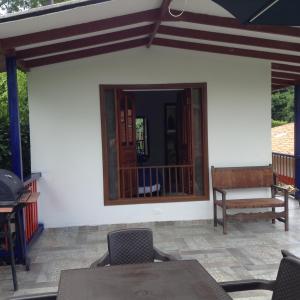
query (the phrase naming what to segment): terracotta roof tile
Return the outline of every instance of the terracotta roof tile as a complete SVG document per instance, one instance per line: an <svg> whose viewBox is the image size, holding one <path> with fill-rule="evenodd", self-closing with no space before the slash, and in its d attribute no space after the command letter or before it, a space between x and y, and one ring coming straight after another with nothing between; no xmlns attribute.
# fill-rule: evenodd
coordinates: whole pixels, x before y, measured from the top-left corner
<svg viewBox="0 0 300 300"><path fill-rule="evenodd" d="M294 155L294 123L290 123L283 125L272 128L272 152L276 152L290 154Z"/></svg>

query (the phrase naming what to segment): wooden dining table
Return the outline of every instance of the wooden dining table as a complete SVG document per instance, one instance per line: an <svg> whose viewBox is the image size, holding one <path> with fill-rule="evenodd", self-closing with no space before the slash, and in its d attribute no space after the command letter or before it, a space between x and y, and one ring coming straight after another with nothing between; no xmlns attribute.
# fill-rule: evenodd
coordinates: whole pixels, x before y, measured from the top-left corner
<svg viewBox="0 0 300 300"><path fill-rule="evenodd" d="M93 269L75 269L62 271L59 284L58 295L58 300L154 300L158 299L165 300L226 300L232 299L218 284L215 280L203 267L197 260L180 260L168 262L127 265L100 267Z"/></svg>

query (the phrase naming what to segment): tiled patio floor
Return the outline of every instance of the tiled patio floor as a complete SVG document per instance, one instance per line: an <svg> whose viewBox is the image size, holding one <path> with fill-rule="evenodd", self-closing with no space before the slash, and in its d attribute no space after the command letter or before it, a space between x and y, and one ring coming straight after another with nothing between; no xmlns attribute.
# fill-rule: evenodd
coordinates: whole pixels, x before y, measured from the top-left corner
<svg viewBox="0 0 300 300"><path fill-rule="evenodd" d="M285 233L283 223L278 222L274 225L269 222L233 223L229 224L229 235L223 235L220 226L216 230L210 222L201 221L181 222L166 222L129 225L132 227L137 226L150 227L154 230L155 245L162 250L175 254L184 259L197 259L218 281L254 278L275 279L281 257L280 250L287 249L300 256L300 209L298 203L294 200L290 200L290 231ZM90 227L77 227L46 230L31 250L30 255L32 263L30 272L26 272L22 266L18 266L18 276L20 288L16 295L49 291L56 291L61 270L65 269L87 267L102 254L106 251L106 233L113 229L127 227L114 225L110 226ZM8 299L13 295L10 268L6 267L0 267L0 299ZM233 295L234 299L250 299L255 300L270 299L270 292L255 291L250 293L240 293Z"/></svg>

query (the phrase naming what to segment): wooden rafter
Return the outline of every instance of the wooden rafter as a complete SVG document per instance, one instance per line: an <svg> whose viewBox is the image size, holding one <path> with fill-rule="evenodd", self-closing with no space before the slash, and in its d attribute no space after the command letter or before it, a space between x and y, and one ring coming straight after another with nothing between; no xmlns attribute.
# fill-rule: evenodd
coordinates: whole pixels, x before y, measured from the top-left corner
<svg viewBox="0 0 300 300"><path fill-rule="evenodd" d="M272 70L279 70L283 71L296 73L300 73L300 66L291 65L287 64L273 63L272 64Z"/></svg>
<svg viewBox="0 0 300 300"><path fill-rule="evenodd" d="M291 62L300 64L300 55L294 55L254 50L231 47L199 43L189 42L171 39L155 38L152 44L163 46L191 50L230 55L255 58L276 61ZM33 59L23 61L23 65L28 68L61 62L74 59L107 53L140 46L148 44L148 38L140 38L123 42L96 47L49 56ZM288 75L290 73L274 71L277 65L286 67L292 65L287 65L275 63L272 65L273 69L273 77L275 78L279 77L289 81L294 80L298 81L300 78L300 74L296 74ZM145 27L135 28L132 32L141 34L146 32L151 27L143 26ZM32 54L30 57L43 54L42 51L46 51L44 47L42 48L32 49ZM21 53L20 57L24 58L26 55L30 56L30 53L19 51L17 55ZM112 41L110 34L104 38L108 42L108 38ZM75 42L80 46L84 45L80 41ZM56 51L55 48L50 47L51 51ZM59 48L60 51L67 49L65 48ZM126 34L127 38L128 30L125 30ZM297 68L297 65L292 67ZM72 43L76 41L70 41Z"/></svg>
<svg viewBox="0 0 300 300"><path fill-rule="evenodd" d="M145 11L119 16L86 23L78 24L65 27L48 30L12 37L6 38L1 40L1 45L3 49L15 48L36 43L40 43L63 38L79 35L120 27L139 23L144 22L152 22L157 19L159 11L158 9L153 9Z"/></svg>
<svg viewBox="0 0 300 300"><path fill-rule="evenodd" d="M91 46L98 45L102 44L140 36L149 34L152 28L152 24L120 31L113 32L105 34L64 42L51 44L49 45L32 48L29 48L24 50L16 51L16 57L19 59L23 59L56 53L61 52L73 50L80 48L85 48Z"/></svg>
<svg viewBox="0 0 300 300"><path fill-rule="evenodd" d="M156 21L153 26L153 30L151 34L150 33L149 41L147 45L148 48L151 47L153 41L157 33L163 19L165 15L172 0L163 0L161 5L160 8L159 16L157 20Z"/></svg>
<svg viewBox="0 0 300 300"><path fill-rule="evenodd" d="M65 53L56 55L50 56L34 59L24 61L25 67L29 68L47 65L66 61L83 58L97 55L102 54L114 52L146 45L148 38L142 38L118 43L98 47L90 48L82 50Z"/></svg>
<svg viewBox="0 0 300 300"><path fill-rule="evenodd" d="M282 79L276 78L272 78L272 84L275 84L287 86L292 86L296 84L299 84L299 81L297 80L292 80Z"/></svg>
<svg viewBox="0 0 300 300"><path fill-rule="evenodd" d="M50 44L18 50L14 52L22 69L48 64L131 48L140 46L141 41L149 48L152 44L162 46L247 57L276 61L272 65L273 77L288 80L299 80L300 74L290 75L285 72L300 73L300 66L276 63L281 62L300 64L300 55L278 53L278 49L296 52L300 52L300 43L283 41L267 38L261 38L239 34L231 34L163 25L162 21L181 21L242 30L265 32L275 34L300 37L300 28L276 26L246 25L241 25L233 18L213 16L187 11L178 18L173 18L166 13L171 0L163 0L159 9L154 9L106 19L28 34L7 38L0 40L0 44L3 53L12 51L16 48L27 45L52 41L68 37L73 37L73 39L65 42L54 42ZM237 47L214 45L163 38L156 38L157 34L167 35L172 37L197 39L224 43L273 49L268 51L248 49L244 47ZM141 23L146 21L152 24L101 34L101 31ZM101 45L107 43L111 43L132 38L136 40L102 46ZM82 38L81 35L100 31L100 34ZM141 36L148 35L148 39L146 43ZM44 57L32 59L40 56Z"/></svg>
<svg viewBox="0 0 300 300"><path fill-rule="evenodd" d="M15 54L18 59L22 59L45 55L88 47L135 37L152 33L153 25L149 24L144 26L127 29L99 35L63 42L51 44L44 46L34 47L23 50L16 51ZM272 40L268 39L221 33L183 28L161 25L156 33L172 36L205 40L229 43L259 47L278 49L293 51L300 51L300 43L288 42Z"/></svg>
<svg viewBox="0 0 300 300"><path fill-rule="evenodd" d="M161 25L158 30L158 33L161 34L189 38L213 41L245 45L260 47L269 48L279 49L293 51L300 51L300 43L280 41L271 39L251 37L250 36L229 34L207 31L176 27Z"/></svg>
<svg viewBox="0 0 300 300"><path fill-rule="evenodd" d="M278 78L294 80L300 80L300 74L289 73L285 72L272 71L272 78Z"/></svg>
<svg viewBox="0 0 300 300"><path fill-rule="evenodd" d="M290 86L282 85L272 84L272 92L273 92L283 89L285 89Z"/></svg>
<svg viewBox="0 0 300 300"><path fill-rule="evenodd" d="M283 84L275 83L277 82L272 82L273 87L274 86L281 85Z"/></svg>
<svg viewBox="0 0 300 300"><path fill-rule="evenodd" d="M247 25L240 24L237 19L233 18L225 17L215 16L204 14L185 11L180 17L174 18L172 16L166 15L163 21L180 21L206 25L230 28L242 30L254 31L267 33L297 37L300 37L300 28L295 27L283 26L258 25L251 24ZM175 13L181 13L176 11L175 11Z"/></svg>
<svg viewBox="0 0 300 300"><path fill-rule="evenodd" d="M269 52L254 50L238 48L221 46L215 45L211 45L200 43L196 43L176 40L170 39L156 38L153 42L153 44L163 46L191 50L223 54L246 57L256 58L268 60L289 62L300 63L300 56L294 55L277 53Z"/></svg>
<svg viewBox="0 0 300 300"><path fill-rule="evenodd" d="M147 45L151 45L156 34L160 29L161 21L181 21L214 26L244 30L262 32L281 35L300 37L300 28L284 26L243 25L239 24L237 20L232 18L206 15L207 14L194 13L186 11L179 18L175 18L165 13L171 0L164 0L160 8L125 15L79 24L53 29L16 36L2 39L0 42L2 49L7 49L19 47L36 43L40 43L58 39L95 32L144 22L153 22L155 21L153 30L151 34Z"/></svg>

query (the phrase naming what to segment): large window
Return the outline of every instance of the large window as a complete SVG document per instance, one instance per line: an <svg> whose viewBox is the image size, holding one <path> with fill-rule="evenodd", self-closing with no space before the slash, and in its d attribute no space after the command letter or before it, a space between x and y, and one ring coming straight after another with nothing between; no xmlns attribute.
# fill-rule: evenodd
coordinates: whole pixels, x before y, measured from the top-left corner
<svg viewBox="0 0 300 300"><path fill-rule="evenodd" d="M101 86L100 97L103 157L104 200L106 205L138 203L209 200L207 138L206 84L177 85L133 86ZM148 91L152 89L159 90L174 89L176 93L176 101L171 105L165 105L165 110L161 114L157 113L159 106L155 106L156 101L150 102L154 104L147 107L147 112L152 111L152 120L140 115L136 116L138 106L135 91L143 90ZM155 152L159 147L158 143L151 145L151 134L156 138L158 137L153 135L164 135L164 140L166 152L166 158L165 163L155 163L151 160L147 160L150 150ZM149 122L157 122L153 125L156 130L149 131ZM172 132L172 154L168 152ZM159 115L165 120L157 120ZM169 121L173 115L174 122ZM173 152L177 154L172 156Z"/></svg>

